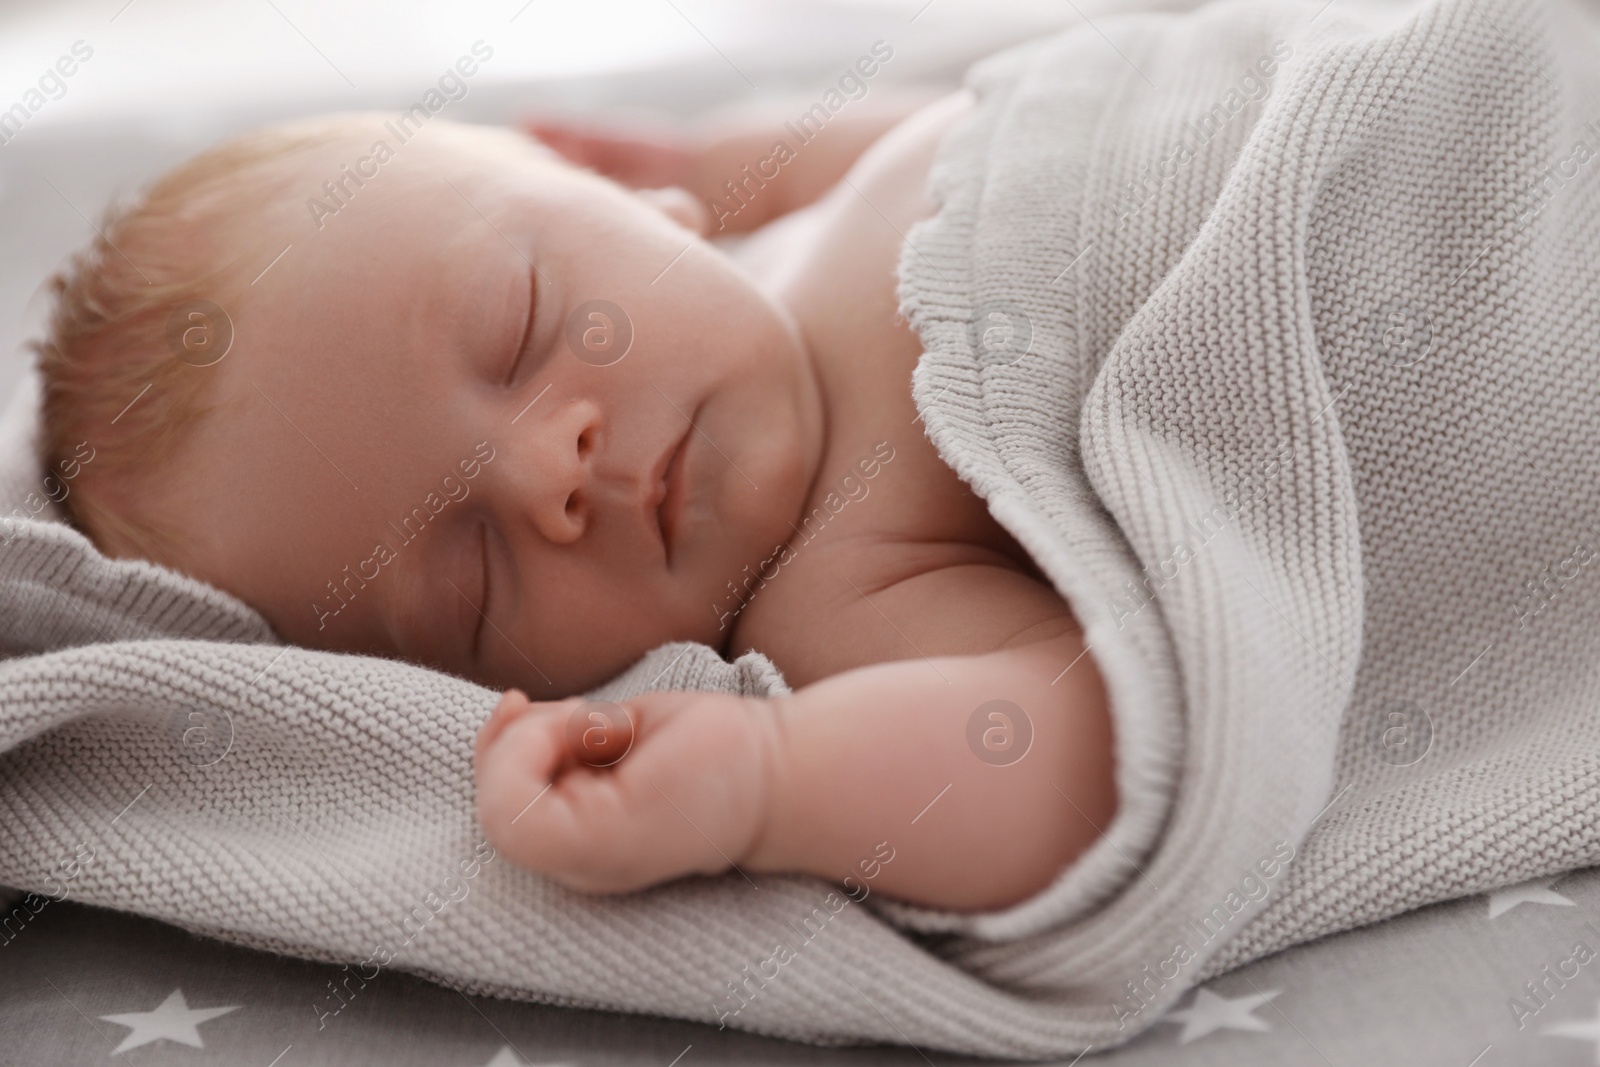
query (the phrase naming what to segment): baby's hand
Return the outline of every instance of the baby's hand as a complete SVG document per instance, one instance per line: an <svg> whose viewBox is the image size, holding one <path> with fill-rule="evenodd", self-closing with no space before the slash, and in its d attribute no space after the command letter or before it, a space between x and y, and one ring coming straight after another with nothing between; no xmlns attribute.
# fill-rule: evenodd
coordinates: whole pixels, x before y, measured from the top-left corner
<svg viewBox="0 0 1600 1067"><path fill-rule="evenodd" d="M816 201L834 187L867 148L897 123L931 99L926 91L879 97L874 105L858 105L802 141L790 141L784 122L792 116L779 105L729 108L684 125L662 120L648 129L620 130L582 119L532 118L522 128L572 163L591 169L626 186L643 190L681 189L706 207L706 235L746 232ZM776 151L780 141L786 152Z"/></svg>
<svg viewBox="0 0 1600 1067"><path fill-rule="evenodd" d="M688 185L692 180L694 167L703 149L688 134L672 131L651 135L623 135L596 125L553 120L529 120L523 125L527 131L571 162L594 170L625 185L636 188L661 188Z"/></svg>
<svg viewBox="0 0 1600 1067"><path fill-rule="evenodd" d="M625 892L692 873L716 874L726 870L753 849L763 827L767 795L767 763L777 735L771 707L762 701L709 692L653 692L617 704L581 699L534 703L516 689L506 692L476 737L475 754L478 817L489 842L513 861L580 891Z"/></svg>
<svg viewBox="0 0 1600 1067"><path fill-rule="evenodd" d="M758 132L740 127L715 130L667 125L650 132L623 132L588 123L530 119L523 128L569 161L587 168L658 201L667 196L682 195L703 215L699 225L688 227L708 237L714 227L718 232L745 232L794 207L784 189L791 184L787 175L777 175L752 209L734 212L725 204L719 213L715 206L729 197L723 183L740 178L740 168L766 158L772 151L770 124L763 124ZM714 213L725 217L712 227Z"/></svg>

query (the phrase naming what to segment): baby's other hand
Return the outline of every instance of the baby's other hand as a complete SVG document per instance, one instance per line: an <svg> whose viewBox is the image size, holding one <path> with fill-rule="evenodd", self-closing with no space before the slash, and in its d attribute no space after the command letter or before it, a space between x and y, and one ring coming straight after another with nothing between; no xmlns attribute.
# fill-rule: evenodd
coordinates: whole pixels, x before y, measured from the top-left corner
<svg viewBox="0 0 1600 1067"><path fill-rule="evenodd" d="M478 819L489 842L513 861L580 891L625 892L693 873L715 874L726 870L752 849L763 827L767 792L767 760L777 732L771 707L762 701L709 692L657 692L615 703L577 699L534 703L518 690L506 692L478 734L475 750Z"/></svg>
<svg viewBox="0 0 1600 1067"><path fill-rule="evenodd" d="M811 163L770 173L762 183L762 192L747 203L730 199L727 183L741 179L742 169L772 157L778 123L736 118L713 119L687 125L665 121L650 130L625 130L593 123L537 118L522 123L522 128L570 162L589 169L659 201L660 194L682 192L697 206L696 221L686 227L701 234L747 232L819 196L826 184L808 178L797 183L805 191L796 194L795 172L811 170Z"/></svg>
<svg viewBox="0 0 1600 1067"><path fill-rule="evenodd" d="M661 188L686 185L701 148L688 135L672 130L657 134L625 134L596 125L547 119L530 119L522 125L526 131L574 164L591 169L622 184L635 188Z"/></svg>

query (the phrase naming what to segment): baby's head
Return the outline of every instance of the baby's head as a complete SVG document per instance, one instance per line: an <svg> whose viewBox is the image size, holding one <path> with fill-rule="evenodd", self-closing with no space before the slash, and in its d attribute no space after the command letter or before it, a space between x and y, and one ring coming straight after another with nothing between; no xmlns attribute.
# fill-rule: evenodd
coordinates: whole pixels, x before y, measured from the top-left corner
<svg viewBox="0 0 1600 1067"><path fill-rule="evenodd" d="M787 540L821 458L824 424L819 386L793 320L701 235L700 208L686 197L642 196L564 163L518 133L433 121L407 138L386 117L354 114L270 128L213 149L166 175L51 282L55 307L38 355L44 382L43 447L52 470L84 440L96 449L64 502L74 522L110 556L152 559L232 592L264 614L286 641L307 646L392 655L547 699L594 686L663 641L692 638L720 646L727 583ZM681 512L665 552L657 518L663 465L682 441Z"/></svg>

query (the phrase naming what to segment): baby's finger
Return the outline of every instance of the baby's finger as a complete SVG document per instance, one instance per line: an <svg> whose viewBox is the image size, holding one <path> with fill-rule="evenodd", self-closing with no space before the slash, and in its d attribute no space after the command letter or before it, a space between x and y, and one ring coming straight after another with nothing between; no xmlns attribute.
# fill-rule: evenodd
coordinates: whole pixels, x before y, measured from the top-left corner
<svg viewBox="0 0 1600 1067"><path fill-rule="evenodd" d="M520 690L512 689L506 691L479 730L475 740L474 749L474 762L481 762L485 752L499 737L511 722L540 708L542 703L532 701Z"/></svg>
<svg viewBox="0 0 1600 1067"><path fill-rule="evenodd" d="M634 742L635 732L632 716L624 705L603 701L588 701L576 706L568 713L566 739L572 755L580 762L591 767L602 768L615 764L629 752Z"/></svg>
<svg viewBox="0 0 1600 1067"><path fill-rule="evenodd" d="M480 726L475 739L474 748L475 763L481 762L484 753L511 720L530 709L531 703L521 691L514 689L504 692L490 714Z"/></svg>
<svg viewBox="0 0 1600 1067"><path fill-rule="evenodd" d="M510 721L492 744L485 748L476 768L477 795L480 818L487 830L509 828L532 802L544 794L570 759L563 732L562 717L554 715L525 714Z"/></svg>

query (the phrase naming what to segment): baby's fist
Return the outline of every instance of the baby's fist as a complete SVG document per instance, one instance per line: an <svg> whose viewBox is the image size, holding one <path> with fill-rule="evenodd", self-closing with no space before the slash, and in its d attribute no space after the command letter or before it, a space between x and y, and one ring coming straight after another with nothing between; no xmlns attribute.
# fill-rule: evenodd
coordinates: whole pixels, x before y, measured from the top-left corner
<svg viewBox="0 0 1600 1067"><path fill-rule="evenodd" d="M709 692L654 692L619 703L575 699L535 703L514 689L506 693L479 732L475 748L478 817L488 840L511 860L577 889L599 892L629 891L691 873L718 873L739 862L758 839L765 811L767 772L776 733L771 707L762 701Z"/></svg>

